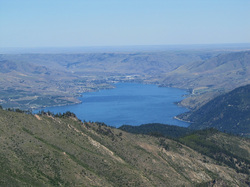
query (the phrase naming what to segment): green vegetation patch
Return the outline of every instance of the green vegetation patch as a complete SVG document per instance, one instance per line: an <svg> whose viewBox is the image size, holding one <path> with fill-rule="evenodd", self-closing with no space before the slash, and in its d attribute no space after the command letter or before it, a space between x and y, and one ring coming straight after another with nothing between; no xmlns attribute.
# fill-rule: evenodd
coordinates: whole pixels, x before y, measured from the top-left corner
<svg viewBox="0 0 250 187"><path fill-rule="evenodd" d="M213 135L214 136L219 133L219 131L214 129L208 129L206 130L197 131L190 135L188 135L179 139L180 142L203 154L209 156L219 162L217 163L225 164L230 167L234 169L238 172L249 174L250 174L250 169L249 171L250 163L249 155L250 156L248 151L242 148L236 147L232 147L230 141L236 140L234 139L238 138L231 135L220 135L220 138L224 138L225 139L229 142L229 146L224 146L224 142L217 139L213 139ZM249 142L249 139L245 139L246 142ZM239 140L236 141L239 142Z"/></svg>
<svg viewBox="0 0 250 187"><path fill-rule="evenodd" d="M136 126L124 125L118 128L124 131L136 134L145 134L154 136L159 137L163 136L166 137L173 138L177 138L188 134L192 132L193 130L183 127L176 126L172 125L168 125L156 123L153 123L149 124L145 124L138 126Z"/></svg>

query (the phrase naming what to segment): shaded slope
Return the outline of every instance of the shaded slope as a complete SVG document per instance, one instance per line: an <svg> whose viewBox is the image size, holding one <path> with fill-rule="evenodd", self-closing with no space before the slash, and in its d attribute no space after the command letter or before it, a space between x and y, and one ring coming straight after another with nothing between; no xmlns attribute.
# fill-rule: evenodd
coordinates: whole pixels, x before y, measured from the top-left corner
<svg viewBox="0 0 250 187"><path fill-rule="evenodd" d="M67 186L183 186L193 186L203 183L209 183L216 181L228 186L232 185L247 186L247 175L242 173L237 173L234 169L216 164L215 160L209 158L178 142L164 138L157 138L144 135L133 135L117 129L113 129L106 126L93 123L82 123L73 116L61 116L60 118L46 115L36 116L19 113L0 110L0 157L0 186L56 186L60 185ZM248 145L245 149L249 149Z"/></svg>
<svg viewBox="0 0 250 187"><path fill-rule="evenodd" d="M156 123L151 123L153 124L145 124L138 126L124 125L118 128L124 131L136 134L146 134L156 136L162 136L174 138L180 137L188 134L192 132L192 130L184 127L181 127L172 125L168 125Z"/></svg>
<svg viewBox="0 0 250 187"><path fill-rule="evenodd" d="M217 97L189 115L186 119L193 122L189 127L193 129L201 129L213 127L221 131L224 131L236 134L240 134L248 136L250 135L250 85L246 85L248 86L243 86L236 89L226 94Z"/></svg>

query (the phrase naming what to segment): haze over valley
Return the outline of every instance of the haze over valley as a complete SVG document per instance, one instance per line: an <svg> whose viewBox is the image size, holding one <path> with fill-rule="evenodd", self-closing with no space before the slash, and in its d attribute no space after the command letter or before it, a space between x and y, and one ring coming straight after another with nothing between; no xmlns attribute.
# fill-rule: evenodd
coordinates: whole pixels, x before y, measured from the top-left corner
<svg viewBox="0 0 250 187"><path fill-rule="evenodd" d="M155 84L159 86L166 86L189 89L191 94L188 98L180 103L189 108L194 108L207 101L216 95L249 83L249 57L250 52L246 51L240 52L228 49L224 52L224 48L218 48L207 50L182 50L181 47L178 51L174 50L147 52L91 53L63 54L4 54L0 55L1 67L1 97L0 103L4 108L13 107L18 107L22 109L41 108L40 107L80 103L77 98L81 93L114 87L112 83L121 82L134 82L148 84ZM199 97L201 93L203 96Z"/></svg>

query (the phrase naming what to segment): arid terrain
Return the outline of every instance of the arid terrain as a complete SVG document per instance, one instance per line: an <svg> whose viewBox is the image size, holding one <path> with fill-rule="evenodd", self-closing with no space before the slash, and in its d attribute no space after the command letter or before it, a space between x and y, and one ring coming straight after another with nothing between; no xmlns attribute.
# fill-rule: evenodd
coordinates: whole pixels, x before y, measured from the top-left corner
<svg viewBox="0 0 250 187"><path fill-rule="evenodd" d="M45 54L41 53L29 54L0 54L0 104L5 108L9 108L18 107L22 109L31 109L49 106L72 104L79 102L78 97L84 92L94 91L100 89L104 89L113 88L112 83L119 82L135 82L188 89L191 94L181 102L182 105L191 109L195 109L220 94L231 90L239 86L249 84L250 77L249 66L250 52L245 49L241 52L233 50L214 49L206 50L191 49L189 50L176 50L145 52L88 53L66 54Z"/></svg>

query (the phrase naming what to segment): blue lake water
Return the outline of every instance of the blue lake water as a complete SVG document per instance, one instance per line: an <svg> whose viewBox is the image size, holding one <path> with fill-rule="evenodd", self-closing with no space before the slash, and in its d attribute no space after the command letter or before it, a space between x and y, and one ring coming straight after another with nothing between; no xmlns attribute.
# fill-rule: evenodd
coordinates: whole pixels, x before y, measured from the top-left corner
<svg viewBox="0 0 250 187"><path fill-rule="evenodd" d="M182 95L186 94L186 90L177 89L173 88L159 87L155 85L150 85L130 83L118 83L114 89L102 90L96 92L84 93L80 99L83 103L79 104L66 106L50 107L43 109L46 111L50 111L56 113L70 111L76 114L79 119L87 121L97 121L106 123L108 125L118 127L124 124L137 126L138 125L149 123L161 123L186 127L190 124L174 119L173 117L188 110L186 108L175 105L174 103L183 99Z"/></svg>

